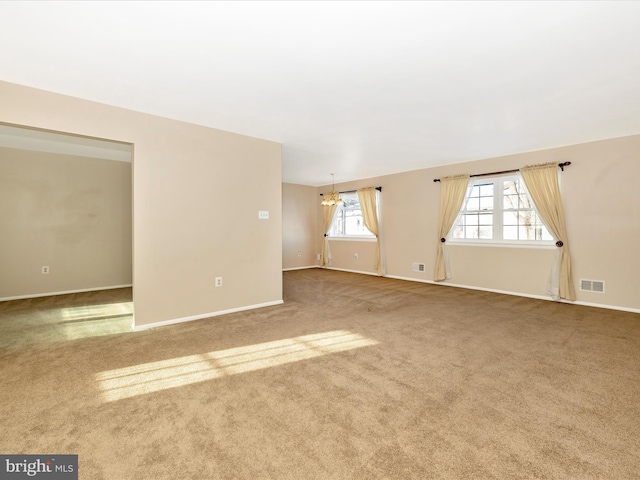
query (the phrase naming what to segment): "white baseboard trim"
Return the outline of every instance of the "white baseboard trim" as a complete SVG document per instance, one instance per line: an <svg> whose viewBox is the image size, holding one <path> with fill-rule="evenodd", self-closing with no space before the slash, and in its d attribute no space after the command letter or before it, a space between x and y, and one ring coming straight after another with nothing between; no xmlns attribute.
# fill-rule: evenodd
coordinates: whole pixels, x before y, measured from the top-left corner
<svg viewBox="0 0 640 480"><path fill-rule="evenodd" d="M581 301L574 301L576 302L566 301L562 300L563 303L567 303L574 304L591 307L608 309L628 312L633 313L640 313L640 309L636 308L618 306L614 306L603 304L594 303Z"/></svg>
<svg viewBox="0 0 640 480"><path fill-rule="evenodd" d="M555 301L550 296L544 295L527 294L525 293L486 288L449 283L445 283L399 276L387 275L388 278L411 281L430 284L475 290L523 297L551 301ZM602 304L580 301L572 301L561 299L558 303L565 303L569 304L608 309L628 312L633 313L640 313L640 309Z"/></svg>
<svg viewBox="0 0 640 480"><path fill-rule="evenodd" d="M136 325L134 320L134 324L132 324L132 328L134 331L138 331L181 323L191 321L203 319L233 313L276 305L283 304L283 299L275 301L252 305L230 309L220 311L201 314L158 322L140 325Z"/></svg>
<svg viewBox="0 0 640 480"><path fill-rule="evenodd" d="M127 288L132 287L132 284L127 284L121 285L99 287L84 289L80 289L65 291L52 292L36 294L32 294L16 296L0 298L0 301L7 301L24 299L44 297L51 296L71 294L114 289L123 288Z"/></svg>
<svg viewBox="0 0 640 480"><path fill-rule="evenodd" d="M346 269L332 267L328 266L330 267L317 267L320 268L324 268L322 269L341 271L345 272L361 274L375 276L379 276L377 273L373 272L369 272L361 271Z"/></svg>
<svg viewBox="0 0 640 480"><path fill-rule="evenodd" d="M307 266L288 268L283 268L282 271L288 271L301 270L306 269L319 268L319 266L317 265L310 265L312 266Z"/></svg>
<svg viewBox="0 0 640 480"><path fill-rule="evenodd" d="M517 292L471 286L449 283L437 282L429 280L415 279L415 278L390 275L386 277L402 280L412 281L437 285L474 290L517 296L545 300L552 300L550 297L542 295L528 294Z"/></svg>

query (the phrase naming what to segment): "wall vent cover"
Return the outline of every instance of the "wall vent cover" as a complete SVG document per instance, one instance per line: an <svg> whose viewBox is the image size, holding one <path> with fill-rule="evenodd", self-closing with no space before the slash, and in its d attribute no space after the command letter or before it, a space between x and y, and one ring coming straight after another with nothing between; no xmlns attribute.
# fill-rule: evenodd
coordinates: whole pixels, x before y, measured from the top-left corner
<svg viewBox="0 0 640 480"><path fill-rule="evenodd" d="M605 293L605 282L600 280L596 280L580 279L580 291L586 291L598 293Z"/></svg>
<svg viewBox="0 0 640 480"><path fill-rule="evenodd" d="M424 272L425 270L425 264L423 263L413 263L413 271L418 272Z"/></svg>

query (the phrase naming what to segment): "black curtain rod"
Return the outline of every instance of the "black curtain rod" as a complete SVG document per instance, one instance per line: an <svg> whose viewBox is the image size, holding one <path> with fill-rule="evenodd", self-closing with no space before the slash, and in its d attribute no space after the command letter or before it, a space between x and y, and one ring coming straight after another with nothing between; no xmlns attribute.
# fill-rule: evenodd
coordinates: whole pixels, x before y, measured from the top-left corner
<svg viewBox="0 0 640 480"><path fill-rule="evenodd" d="M492 172L479 174L470 175L470 177L475 177L490 176L510 173L514 173L519 171L519 169L515 169L513 170L509 170L496 172ZM571 162L565 162L557 164L559 168L560 167L562 171L564 171L564 167L571 165ZM432 181L436 182L440 182L440 178L437 178Z"/></svg>
<svg viewBox="0 0 640 480"><path fill-rule="evenodd" d="M342 191L338 192L339 194L348 193L354 193L358 191L356 190L351 190L347 191ZM375 188L379 191L381 192L382 191L382 187L380 186ZM320 196L322 196L325 194L321 193L320 192Z"/></svg>

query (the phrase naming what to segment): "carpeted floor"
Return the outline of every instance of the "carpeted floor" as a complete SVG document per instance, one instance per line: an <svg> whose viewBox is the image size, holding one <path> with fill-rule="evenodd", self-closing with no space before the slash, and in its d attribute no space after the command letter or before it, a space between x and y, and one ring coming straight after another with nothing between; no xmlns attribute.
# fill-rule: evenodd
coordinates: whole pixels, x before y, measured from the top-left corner
<svg viewBox="0 0 640 480"><path fill-rule="evenodd" d="M127 289L0 303L0 453L78 454L81 480L258 479L629 479L640 477L640 315L327 270L312 269L284 273L285 304L140 332L131 332L131 291Z"/></svg>

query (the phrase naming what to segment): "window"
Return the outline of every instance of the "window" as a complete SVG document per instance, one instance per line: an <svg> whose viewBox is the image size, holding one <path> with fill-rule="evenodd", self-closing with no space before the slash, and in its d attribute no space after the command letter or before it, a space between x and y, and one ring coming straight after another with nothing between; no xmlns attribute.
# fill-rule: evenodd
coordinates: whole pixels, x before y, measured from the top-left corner
<svg viewBox="0 0 640 480"><path fill-rule="evenodd" d="M350 237L359 238L375 238L375 236L365 227L357 192L340 193L340 195L343 200L343 204L337 207L334 222L329 234L330 237L341 237L346 238Z"/></svg>
<svg viewBox="0 0 640 480"><path fill-rule="evenodd" d="M466 202L461 211L457 221L449 236L451 242L462 242L537 244L544 245L553 243L553 237L548 231L537 214L523 182L517 175L506 177L480 178L471 185L467 195Z"/></svg>

